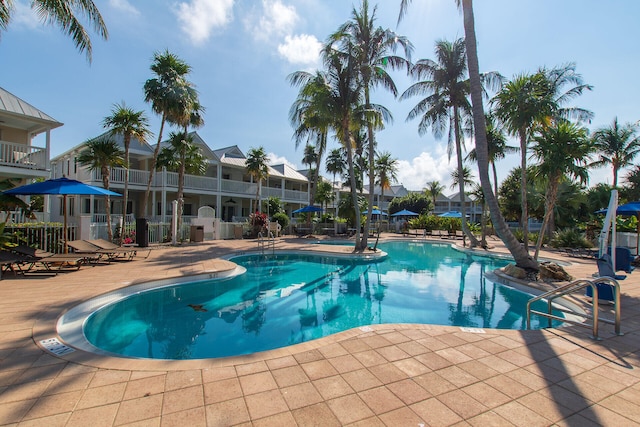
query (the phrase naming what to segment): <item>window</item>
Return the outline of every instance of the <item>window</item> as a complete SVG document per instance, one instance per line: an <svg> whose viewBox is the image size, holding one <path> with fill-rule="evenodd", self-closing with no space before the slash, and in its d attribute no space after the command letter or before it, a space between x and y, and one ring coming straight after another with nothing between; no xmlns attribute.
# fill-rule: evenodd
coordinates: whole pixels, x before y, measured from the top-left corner
<svg viewBox="0 0 640 427"><path fill-rule="evenodd" d="M188 203L190 204L185 203L183 206L183 215L190 216L192 215L192 211L193 207L192 204Z"/></svg>
<svg viewBox="0 0 640 427"><path fill-rule="evenodd" d="M222 174L222 179L228 180L232 179L231 178L230 174Z"/></svg>

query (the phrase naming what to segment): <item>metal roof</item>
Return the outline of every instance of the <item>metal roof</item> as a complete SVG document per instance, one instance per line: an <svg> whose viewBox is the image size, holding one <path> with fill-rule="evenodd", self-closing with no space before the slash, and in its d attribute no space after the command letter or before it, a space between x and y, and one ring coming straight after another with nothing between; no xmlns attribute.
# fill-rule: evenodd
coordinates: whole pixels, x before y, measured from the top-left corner
<svg viewBox="0 0 640 427"><path fill-rule="evenodd" d="M0 87L0 114L5 125L19 129L23 129L34 132L41 132L47 129L51 129L64 125L55 119L23 100Z"/></svg>

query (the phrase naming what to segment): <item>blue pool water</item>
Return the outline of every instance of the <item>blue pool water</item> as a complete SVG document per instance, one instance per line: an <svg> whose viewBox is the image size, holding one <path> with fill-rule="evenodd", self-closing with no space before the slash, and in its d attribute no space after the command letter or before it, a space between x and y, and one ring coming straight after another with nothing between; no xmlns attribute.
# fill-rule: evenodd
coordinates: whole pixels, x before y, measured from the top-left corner
<svg viewBox="0 0 640 427"><path fill-rule="evenodd" d="M248 272L237 277L184 284L143 292L107 306L92 314L85 323L84 332L89 342L101 349L124 356L163 359L186 359L211 358L251 353L296 344L360 326L382 323L416 323L488 328L521 329L526 328L526 304L531 295L486 280L485 273L506 265L508 260L470 255L442 244L403 242L390 242L378 245L389 255L385 259L374 262L355 262L348 259L307 254L247 255L233 258L234 262L245 267ZM532 318L532 328L547 327L547 320ZM542 303L536 309L544 311L546 304Z"/></svg>

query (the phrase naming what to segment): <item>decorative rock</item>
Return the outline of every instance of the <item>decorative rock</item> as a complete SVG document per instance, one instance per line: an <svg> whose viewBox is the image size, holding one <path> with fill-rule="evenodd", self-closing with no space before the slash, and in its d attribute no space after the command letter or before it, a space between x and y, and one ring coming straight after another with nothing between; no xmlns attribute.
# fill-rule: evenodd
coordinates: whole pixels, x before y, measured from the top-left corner
<svg viewBox="0 0 640 427"><path fill-rule="evenodd" d="M561 266L556 263L552 262L540 262L540 279L547 281L570 281L573 279Z"/></svg>
<svg viewBox="0 0 640 427"><path fill-rule="evenodd" d="M510 264L503 268L504 273L509 276L522 280L526 278L527 276L527 272L523 269L519 267L518 267L514 264Z"/></svg>

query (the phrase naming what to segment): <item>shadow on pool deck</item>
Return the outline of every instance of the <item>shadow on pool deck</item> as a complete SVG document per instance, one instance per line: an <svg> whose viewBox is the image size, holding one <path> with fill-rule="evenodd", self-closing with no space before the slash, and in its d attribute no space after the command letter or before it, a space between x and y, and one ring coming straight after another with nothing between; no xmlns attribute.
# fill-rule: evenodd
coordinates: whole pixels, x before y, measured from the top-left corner
<svg viewBox="0 0 640 427"><path fill-rule="evenodd" d="M622 284L622 336L615 336L611 326L601 326L601 342L589 339L590 330L574 326L552 330L530 331L493 330L469 331L454 327L425 325L380 325L356 329L295 346L247 356L209 360L177 361L149 361L104 357L76 351L60 359L41 349L33 340L55 337L55 320L66 309L89 298L140 281L208 271L221 267L214 258L257 248L256 241L237 240L152 249L150 258L90 267L52 277L16 277L4 274L0 289L0 424L34 425L222 425L311 425L321 420L322 425L451 425L465 421L471 425L639 425L640 413L640 287L640 273L632 273ZM573 263L566 269L576 277L588 277L596 271L595 261L571 259L558 254L545 253ZM281 238L277 248L295 248L307 243L304 239ZM497 244L493 252L504 252L504 248Z"/></svg>

